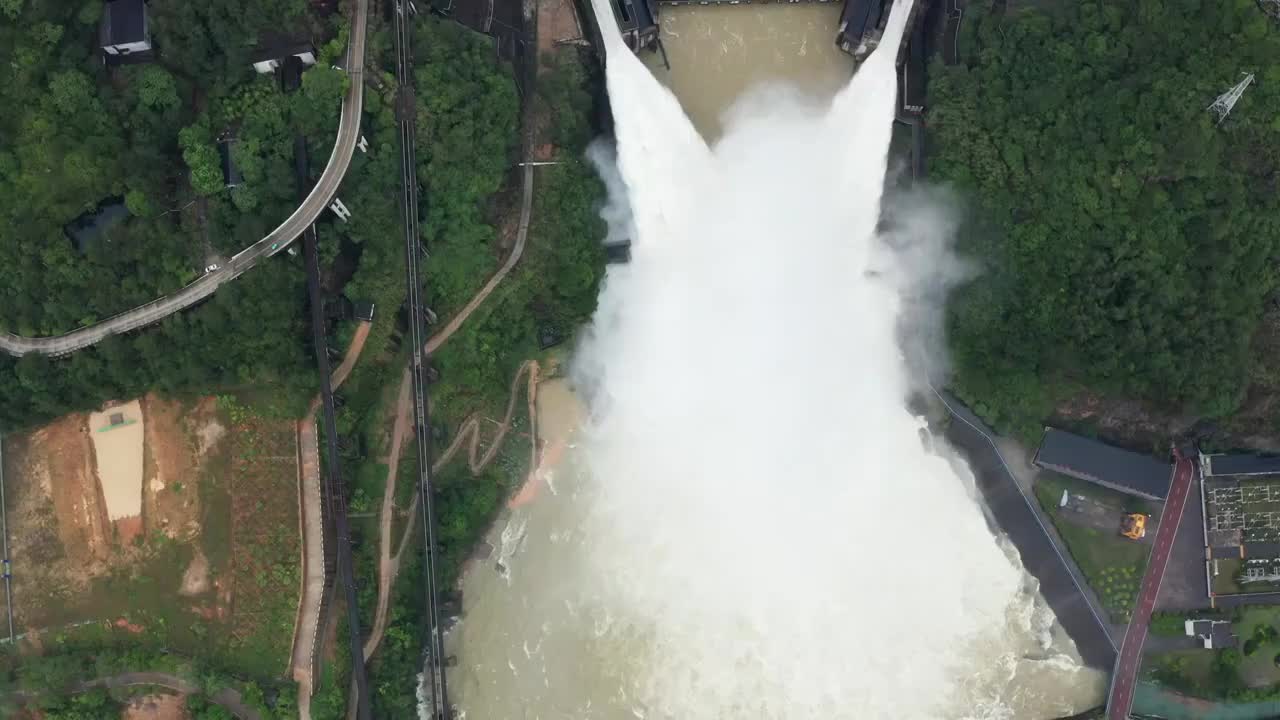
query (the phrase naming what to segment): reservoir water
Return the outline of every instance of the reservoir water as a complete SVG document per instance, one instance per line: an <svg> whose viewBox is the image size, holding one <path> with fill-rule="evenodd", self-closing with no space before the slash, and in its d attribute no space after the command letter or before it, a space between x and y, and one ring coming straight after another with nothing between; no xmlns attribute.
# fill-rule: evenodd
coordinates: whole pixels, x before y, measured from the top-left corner
<svg viewBox="0 0 1280 720"><path fill-rule="evenodd" d="M646 65L679 99L686 114L705 138L718 138L721 133L720 115L748 90L765 83L784 83L818 99L828 99L847 83L853 71L852 58L838 50L833 41L841 10L840 3L768 4L664 7L661 12L661 37L670 66L668 71L658 54L642 54Z"/></svg>
<svg viewBox="0 0 1280 720"><path fill-rule="evenodd" d="M454 699L469 720L660 720L1050 719L1098 704L1102 675L1083 668L1006 541L992 535L966 467L938 443L920 443L924 423L905 409L910 382L893 333L903 310L901 277L922 272L884 250L876 234L894 98L893 63L875 54L850 82L850 62L831 47L838 7L796 6L664 9L664 35L674 71L653 73L617 43L609 44L608 82L617 125L619 163L638 231L630 265L611 267L590 334L578 348L570 377L542 383L538 400L543 459L519 505L508 509L491 534L494 556L471 567L464 577L464 618L448 639L460 662L449 674ZM681 58L699 58L698 69L679 70Z"/></svg>

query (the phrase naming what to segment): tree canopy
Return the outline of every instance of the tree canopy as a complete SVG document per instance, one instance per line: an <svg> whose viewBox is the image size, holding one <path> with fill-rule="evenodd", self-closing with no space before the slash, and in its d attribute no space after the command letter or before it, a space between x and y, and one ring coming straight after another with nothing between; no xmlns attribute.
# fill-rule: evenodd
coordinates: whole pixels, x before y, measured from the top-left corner
<svg viewBox="0 0 1280 720"><path fill-rule="evenodd" d="M61 3L9 0L0 4L0 60L8 71L0 89L0 266L0 330L26 335L52 335L90 324L173 291L195 279L212 257L231 255L261 237L295 209L298 192L294 169L294 139L305 132L316 156L330 152L346 77L323 63L305 73L301 89L285 95L271 78L255 74L247 58L264 31L322 33L321 23L307 15L304 0L214 0L195 4L156 0L149 3L154 57L146 63L106 66L96 45L102 2ZM156 387L173 391L258 380L296 389L306 367L300 271L281 259L240 278L216 298L148 330L111 341L67 359L0 357L0 428L22 427L59 413ZM73 244L63 229L89 211L123 206L122 218L101 226L89 240ZM215 142L225 132L237 138L231 155L245 177L238 187L227 188ZM254 324L253 338L240 337L246 323ZM264 321L280 336L261 335ZM340 51L325 45L320 55Z"/></svg>
<svg viewBox="0 0 1280 720"><path fill-rule="evenodd" d="M998 421L1034 425L1066 389L1078 386L1214 415L1230 413L1240 401L1250 364L1249 348L1267 296L1276 289L1280 236L1280 29L1252 0L1139 0L1120 3L1088 0L1059 4L1051 11L1025 9L999 17L966 12L961 64L933 72L928 123L937 143L930 171L968 192L975 206L960 248L983 264L983 275L960 292L952 307L949 327L959 389ZM1249 71L1257 79L1222 124L1205 108Z"/></svg>

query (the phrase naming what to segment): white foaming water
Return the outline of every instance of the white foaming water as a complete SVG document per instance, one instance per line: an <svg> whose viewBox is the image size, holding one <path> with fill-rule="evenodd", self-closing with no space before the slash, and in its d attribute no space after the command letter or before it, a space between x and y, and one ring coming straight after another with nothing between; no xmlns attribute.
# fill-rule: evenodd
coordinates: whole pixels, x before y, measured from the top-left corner
<svg viewBox="0 0 1280 720"><path fill-rule="evenodd" d="M922 422L906 409L909 381L895 336L902 314L902 278L913 275L875 239L896 95L894 58L910 6L896 3L882 44L827 108L814 108L777 89L738 106L713 149L700 138L674 99L621 43L606 0L596 0L607 46L608 88L617 126L618 161L634 214L632 262L610 272L591 335L578 354L577 377L593 389L591 425L584 444L591 476L580 606L594 621L593 636L618 658L619 697L644 718L1012 718L1020 653L1010 641L1010 626L1039 636L1033 592L986 524L966 468L921 446Z"/></svg>
<svg viewBox="0 0 1280 720"><path fill-rule="evenodd" d="M1006 541L990 534L966 467L904 407L910 379L895 340L905 314L918 323L924 290L947 282L945 267L901 242L893 253L876 236L895 93L892 51L875 54L828 107L776 88L740 103L726 120L724 138L708 148L676 103L605 26L621 176L610 192L625 191L631 210L608 218L634 240L631 264L611 267L593 329L575 357L574 381L589 392L591 423L578 427L572 396L560 381L539 385L539 429L550 448L537 500L516 508L489 533L494 555L464 574L464 620L448 637L460 660L449 685L464 714L479 720L770 720L914 719L1039 720L1083 710L1100 697L1100 675L1083 669ZM896 48L906 9L896 8L883 44ZM598 150L595 159L606 172L613 160ZM604 0L598 14L607 22L613 14Z"/></svg>

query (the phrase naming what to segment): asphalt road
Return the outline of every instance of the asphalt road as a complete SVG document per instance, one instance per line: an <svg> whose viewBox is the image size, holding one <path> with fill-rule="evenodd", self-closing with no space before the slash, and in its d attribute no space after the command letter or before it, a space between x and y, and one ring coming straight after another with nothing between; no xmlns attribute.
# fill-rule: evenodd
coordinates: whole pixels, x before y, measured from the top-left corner
<svg viewBox="0 0 1280 720"><path fill-rule="evenodd" d="M363 95L363 70L368 0L358 0L353 16L346 66L349 83L342 105L338 132L333 151L316 185L292 215L266 236L243 250L217 270L204 275L178 291L94 324L61 335L41 337L26 337L0 332L0 350L16 356L34 353L56 356L68 354L93 345L112 335L125 333L155 323L212 295L219 287L243 274L263 259L282 251L323 213L334 196L347 170L359 137Z"/></svg>
<svg viewBox="0 0 1280 720"><path fill-rule="evenodd" d="M1134 692L1141 665L1142 648L1148 632L1148 627L1189 494L1195 472L1195 462L1190 458L1178 458L1172 482L1141 589L1132 618L1128 626L1114 670L1107 705L1107 719L1112 720L1127 720L1132 705Z"/></svg>

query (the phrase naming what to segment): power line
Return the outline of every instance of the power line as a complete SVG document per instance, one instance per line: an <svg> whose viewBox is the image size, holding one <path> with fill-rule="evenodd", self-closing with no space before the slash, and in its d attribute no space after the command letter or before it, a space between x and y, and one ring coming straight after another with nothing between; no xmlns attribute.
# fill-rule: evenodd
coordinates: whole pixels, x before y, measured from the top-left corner
<svg viewBox="0 0 1280 720"><path fill-rule="evenodd" d="M445 673L446 657L436 581L437 544L431 475L431 434L427 389L423 304L421 300L420 251L422 247L419 235L414 121L415 117L411 67L411 36L405 3L398 1L394 18L397 71L402 181L401 204L405 237L407 297L412 357L410 362L415 408L415 438L417 449L418 481L424 530L424 565L427 618L427 667L425 671L429 678L431 720L449 720L452 712L448 702Z"/></svg>

